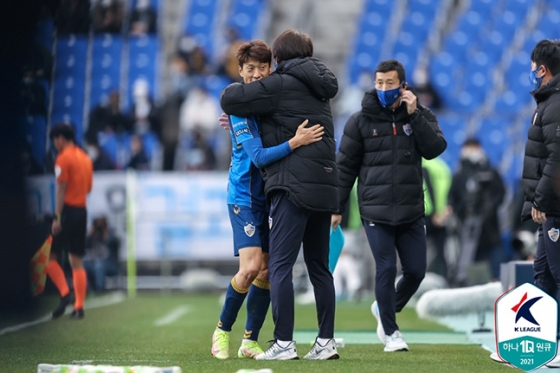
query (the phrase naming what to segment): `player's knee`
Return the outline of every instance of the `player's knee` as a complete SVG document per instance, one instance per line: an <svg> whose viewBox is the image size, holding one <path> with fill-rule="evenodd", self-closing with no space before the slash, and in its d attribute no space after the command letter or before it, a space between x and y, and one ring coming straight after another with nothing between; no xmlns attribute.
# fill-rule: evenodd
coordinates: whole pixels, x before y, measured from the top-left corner
<svg viewBox="0 0 560 373"><path fill-rule="evenodd" d="M268 281L269 277L268 276L268 268L261 268L258 274L257 278L260 278L258 279Z"/></svg>
<svg viewBox="0 0 560 373"><path fill-rule="evenodd" d="M417 283L421 283L425 276L425 269L419 268L418 269L414 269L405 273L403 273L403 276L405 276L411 280Z"/></svg>
<svg viewBox="0 0 560 373"><path fill-rule="evenodd" d="M260 268L258 266L254 265L250 265L240 270L242 277L250 282L251 282L256 278L259 273Z"/></svg>

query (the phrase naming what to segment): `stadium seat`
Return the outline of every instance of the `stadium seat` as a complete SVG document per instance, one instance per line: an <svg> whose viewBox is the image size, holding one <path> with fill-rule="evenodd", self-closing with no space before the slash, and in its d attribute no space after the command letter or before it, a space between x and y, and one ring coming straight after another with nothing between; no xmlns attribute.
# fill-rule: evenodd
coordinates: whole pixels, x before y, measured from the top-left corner
<svg viewBox="0 0 560 373"><path fill-rule="evenodd" d="M96 35L93 40L92 53L91 83L90 104L90 109L107 100L108 95L111 91L119 89L121 68L121 58L123 46L122 37L112 34Z"/></svg>
<svg viewBox="0 0 560 373"><path fill-rule="evenodd" d="M188 3L190 3L190 8L188 12L184 29L185 33L193 36L199 45L210 59L214 55L212 35L213 35L214 25L218 10L218 0L193 0Z"/></svg>
<svg viewBox="0 0 560 373"><path fill-rule="evenodd" d="M486 153L491 164L497 166L501 163L506 149L510 145L509 136L509 128L512 124L512 121L505 119L501 116L497 117L491 117L483 119L477 133L477 137L480 141L482 146Z"/></svg>
<svg viewBox="0 0 560 373"><path fill-rule="evenodd" d="M132 97L134 84L138 80L143 80L147 82L150 96L153 99L158 96L158 82L157 75L160 51L160 44L157 36L142 36L129 39L129 67L127 84L128 96L122 100L122 109L126 112L132 107Z"/></svg>
<svg viewBox="0 0 560 373"><path fill-rule="evenodd" d="M219 100L221 92L225 87L231 83L230 78L222 76L215 75L211 75L204 78L203 84L204 88L214 97Z"/></svg>
<svg viewBox="0 0 560 373"><path fill-rule="evenodd" d="M234 0L231 7L232 10L229 23L237 30L242 40L250 40L254 38L257 30L259 17L264 7L263 0Z"/></svg>
<svg viewBox="0 0 560 373"><path fill-rule="evenodd" d="M106 153L111 159L116 164L118 150L119 146L116 134L109 132L98 132L98 141L99 145Z"/></svg>
<svg viewBox="0 0 560 373"><path fill-rule="evenodd" d="M26 122L26 136L29 144L31 145L32 155L39 165L43 165L45 160L46 154L47 128L47 122L45 116L28 116Z"/></svg>
<svg viewBox="0 0 560 373"><path fill-rule="evenodd" d="M390 0L365 0L365 13L367 13L373 11L381 13L384 16L388 16L392 13L394 5L394 1Z"/></svg>

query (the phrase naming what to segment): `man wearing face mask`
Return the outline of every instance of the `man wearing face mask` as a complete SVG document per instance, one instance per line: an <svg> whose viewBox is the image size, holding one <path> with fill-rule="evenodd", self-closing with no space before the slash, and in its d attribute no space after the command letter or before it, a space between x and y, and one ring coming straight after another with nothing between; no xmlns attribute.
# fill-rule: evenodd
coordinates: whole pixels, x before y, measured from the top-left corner
<svg viewBox="0 0 560 373"><path fill-rule="evenodd" d="M448 203L459 222L459 238L461 249L453 282L455 286L467 286L468 270L473 261L489 259L493 279L499 279L499 267L503 257L503 248L501 242L500 225L498 219L498 210L505 196L505 189L502 178L496 169L491 166L479 141L473 138L465 141L461 150L461 161L459 169L454 175L448 197Z"/></svg>
<svg viewBox="0 0 560 373"><path fill-rule="evenodd" d="M531 92L537 104L528 133L528 140L526 144L522 177L525 196L525 201L522 212L522 220L530 219L539 224L537 250L534 262L534 284L553 297L557 295L560 285L560 199L555 188L559 180L560 148L560 42L556 40L542 40L535 47L531 55L531 81L535 90ZM558 356L546 366L553 367L560 367L560 360Z"/></svg>
<svg viewBox="0 0 560 373"><path fill-rule="evenodd" d="M408 89L403 65L394 59L379 63L375 73L375 89L366 92L362 101L362 109L351 116L345 126L337 159L339 170L339 212L332 216L333 230L340 224L354 181L358 177L358 201L362 220L376 264L375 294L377 300L372 305L372 311L378 322L377 333L387 352L409 350L396 323L396 312L400 312L418 288L425 275L426 267L426 241L424 215L424 196L421 165L423 157L427 159L435 158L444 151L447 145L435 116L429 109L419 104L415 95ZM403 267L403 276L395 288L397 252Z"/></svg>

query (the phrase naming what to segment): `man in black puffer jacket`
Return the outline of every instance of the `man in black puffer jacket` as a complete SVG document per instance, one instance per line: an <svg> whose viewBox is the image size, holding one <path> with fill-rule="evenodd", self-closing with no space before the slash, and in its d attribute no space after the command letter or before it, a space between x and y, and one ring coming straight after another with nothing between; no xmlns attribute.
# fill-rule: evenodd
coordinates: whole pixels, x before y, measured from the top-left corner
<svg viewBox="0 0 560 373"><path fill-rule="evenodd" d="M535 47L531 55L531 80L535 89L532 93L537 104L528 133L528 140L526 144L522 176L525 195L525 201L522 212L522 220L532 219L539 225L537 250L534 262L534 279L536 285L550 295L555 298L560 287L560 200L557 187L560 179L560 41L542 40ZM556 358L547 366L560 367L560 359Z"/></svg>
<svg viewBox="0 0 560 373"><path fill-rule="evenodd" d="M360 212L372 252L376 262L376 278L375 291L377 301L372 304L372 311L378 322L377 333L387 352L408 350L396 323L395 313L400 311L419 287L426 270L426 243L424 213L424 197L422 173L422 157L429 159L435 158L444 151L447 145L434 114L428 109L418 104L416 96L407 89L404 67L399 61L389 60L380 63L376 69L374 89L366 93L362 102L362 110L352 115L345 126L337 160L339 171L339 212L332 217L333 228L339 225L354 181L358 177L358 195ZM398 252L403 268L403 276L395 289L396 267L396 252Z"/></svg>
<svg viewBox="0 0 560 373"><path fill-rule="evenodd" d="M221 105L225 113L238 116L259 116L263 146L268 147L279 145L293 137L302 121L308 119L310 124L322 124L325 133L322 140L296 150L286 157L262 169L266 196L271 205L270 211L269 276L273 318L275 323L274 342L265 353L257 356L257 360L278 360L297 359L297 354L293 338L294 316L294 295L292 279L292 270L303 242L304 257L316 297L319 331L315 345L304 358L319 360L339 358L334 340L335 296L333 282L328 263L331 214L338 210L338 177L335 153L334 128L329 100L336 95L338 88L337 79L321 62L312 57L313 45L308 35L294 30L287 30L276 39L272 47L273 57L278 64L276 71L268 77L249 84L233 84L222 90Z"/></svg>

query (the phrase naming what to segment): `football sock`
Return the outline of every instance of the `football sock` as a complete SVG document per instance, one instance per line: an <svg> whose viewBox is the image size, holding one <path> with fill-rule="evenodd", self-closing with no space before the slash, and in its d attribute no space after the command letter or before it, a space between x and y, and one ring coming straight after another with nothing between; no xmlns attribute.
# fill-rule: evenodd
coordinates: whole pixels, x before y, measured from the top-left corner
<svg viewBox="0 0 560 373"><path fill-rule="evenodd" d="M63 271L59 263L55 260L50 260L47 266L47 274L52 281L55 285L59 292L61 297L63 297L69 294L69 288Z"/></svg>
<svg viewBox="0 0 560 373"><path fill-rule="evenodd" d="M268 310L270 302L270 285L269 281L263 280L257 278L252 283L247 296L247 320L243 339L249 339L254 341L258 341L259 333L265 320Z"/></svg>
<svg viewBox="0 0 560 373"><path fill-rule="evenodd" d="M82 268L73 270L73 277L75 297L74 310L83 310L84 306L84 301L86 296L87 282L87 278L86 271Z"/></svg>
<svg viewBox="0 0 560 373"><path fill-rule="evenodd" d="M220 320L218 324L218 328L224 331L229 332L236 320L239 311L248 293L249 289L242 289L236 285L235 276L230 283L227 290L224 304L220 316Z"/></svg>
<svg viewBox="0 0 560 373"><path fill-rule="evenodd" d="M282 348L287 348L292 341L285 341L277 340L276 343Z"/></svg>

